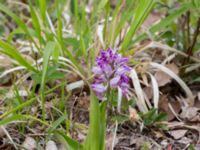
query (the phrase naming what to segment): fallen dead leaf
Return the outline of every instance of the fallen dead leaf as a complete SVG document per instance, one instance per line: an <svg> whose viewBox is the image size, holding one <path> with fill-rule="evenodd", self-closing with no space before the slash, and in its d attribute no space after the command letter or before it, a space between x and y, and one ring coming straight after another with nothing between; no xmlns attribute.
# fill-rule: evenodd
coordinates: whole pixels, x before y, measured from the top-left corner
<svg viewBox="0 0 200 150"><path fill-rule="evenodd" d="M78 105L77 103L78 107L79 107L83 109L88 110L89 109L89 105L90 97L88 96L80 96L78 100Z"/></svg>
<svg viewBox="0 0 200 150"><path fill-rule="evenodd" d="M48 141L46 145L45 150L58 150L58 149L55 142L51 140L49 141Z"/></svg>
<svg viewBox="0 0 200 150"><path fill-rule="evenodd" d="M158 83L159 88L160 87L166 85L166 84L171 82L172 78L168 75L162 71L160 70L159 70L155 73L155 77ZM174 63L172 63L165 66L168 68L176 74L180 73L179 72L179 70L176 64Z"/></svg>
<svg viewBox="0 0 200 150"><path fill-rule="evenodd" d="M166 136L161 132L157 131L153 131L155 135L155 137L159 139L160 138L162 138Z"/></svg>
<svg viewBox="0 0 200 150"><path fill-rule="evenodd" d="M130 144L130 145L134 145L132 144L136 145L136 149L140 149L141 147L144 143L148 143L149 142L148 138L147 138L143 136L138 137L134 135L132 137L131 135Z"/></svg>
<svg viewBox="0 0 200 150"><path fill-rule="evenodd" d="M5 133L2 127L0 127L0 138L4 137L5 135Z"/></svg>
<svg viewBox="0 0 200 150"><path fill-rule="evenodd" d="M176 142L179 142L181 144L186 144L187 145L193 142L192 141L192 140L186 137L182 137L181 139Z"/></svg>
<svg viewBox="0 0 200 150"><path fill-rule="evenodd" d="M25 147L20 150L24 150L24 148L29 150L33 150L36 149L36 143L35 139L34 139L31 137L26 137L26 138L22 145L23 147Z"/></svg>
<svg viewBox="0 0 200 150"><path fill-rule="evenodd" d="M167 139L165 139L161 141L160 144L164 147L166 147L169 143Z"/></svg>
<svg viewBox="0 0 200 150"><path fill-rule="evenodd" d="M180 139L186 134L187 130L179 129L177 130L175 130L169 131L169 133L173 138L177 140L178 139Z"/></svg>
<svg viewBox="0 0 200 150"><path fill-rule="evenodd" d="M151 25L158 21L162 18L161 15L162 14L157 12L154 12L150 13L148 17L147 16L147 20L146 18L143 24L143 26L145 26L147 28L151 26L153 26Z"/></svg>
<svg viewBox="0 0 200 150"><path fill-rule="evenodd" d="M198 100L196 100L194 104L195 107L200 109L200 101Z"/></svg>
<svg viewBox="0 0 200 150"><path fill-rule="evenodd" d="M105 150L112 150L112 146L113 142L114 134L109 134L107 137L106 141L106 145L105 148L106 146ZM117 136L115 137L114 146L119 142L119 140Z"/></svg>
<svg viewBox="0 0 200 150"><path fill-rule="evenodd" d="M181 107L178 101L169 101L167 97L167 95L162 95L160 98L159 104L158 106L160 107L158 107L160 111L167 113L167 120L170 121L174 119L175 117L174 113L172 112L168 105L168 103L170 103L172 107L176 114L178 114L180 112L181 108Z"/></svg>
<svg viewBox="0 0 200 150"><path fill-rule="evenodd" d="M198 150L199 148L200 150L200 144L197 144L197 146L196 144L194 148Z"/></svg>
<svg viewBox="0 0 200 150"><path fill-rule="evenodd" d="M144 91L146 95L149 100L153 98L153 94L152 87L148 86L150 87L146 87L142 90Z"/></svg>
<svg viewBox="0 0 200 150"><path fill-rule="evenodd" d="M0 67L8 68L11 67L12 64L11 59L10 59L6 56L2 54L0 54Z"/></svg>
<svg viewBox="0 0 200 150"><path fill-rule="evenodd" d="M135 109L131 107L129 107L129 116L130 120L134 122L139 120L139 116L136 110L137 109Z"/></svg>
<svg viewBox="0 0 200 150"><path fill-rule="evenodd" d="M64 144L59 144L58 146L58 150L68 150L66 149Z"/></svg>
<svg viewBox="0 0 200 150"><path fill-rule="evenodd" d="M200 114L199 113L200 109L195 107L182 107L182 111L180 115L181 118L188 121L194 121L192 122L199 121L200 121Z"/></svg>
<svg viewBox="0 0 200 150"><path fill-rule="evenodd" d="M147 75L145 73L141 73L141 77L144 84L144 85L149 86Z"/></svg>

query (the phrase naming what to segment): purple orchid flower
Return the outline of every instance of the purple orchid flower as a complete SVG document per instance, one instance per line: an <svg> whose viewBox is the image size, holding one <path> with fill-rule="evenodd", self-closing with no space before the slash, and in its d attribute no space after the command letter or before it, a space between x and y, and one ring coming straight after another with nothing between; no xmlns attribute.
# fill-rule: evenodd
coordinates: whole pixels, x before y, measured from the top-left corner
<svg viewBox="0 0 200 150"><path fill-rule="evenodd" d="M130 71L131 70L129 66L127 65L128 59L127 57L123 57L114 50L113 50L110 48L109 48L105 51L102 51L101 50L99 58L98 56L96 60L96 65L97 66L93 67L93 72L95 76L94 81L93 85L92 83L92 88L96 94L99 99L102 100L105 96L105 94L108 89L109 88L113 89L117 89L119 87L122 91L123 95L126 96L128 92L129 84L129 78L127 75Z"/></svg>

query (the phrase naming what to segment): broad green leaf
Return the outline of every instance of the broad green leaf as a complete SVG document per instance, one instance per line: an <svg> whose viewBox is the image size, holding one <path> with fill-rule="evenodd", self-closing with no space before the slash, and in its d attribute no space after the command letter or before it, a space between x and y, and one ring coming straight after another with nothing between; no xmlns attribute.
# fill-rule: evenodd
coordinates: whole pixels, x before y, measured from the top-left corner
<svg viewBox="0 0 200 150"><path fill-rule="evenodd" d="M52 68L52 66L47 69L46 78L46 82L50 81L51 80L61 79L64 78L64 73L57 71L57 67L53 66ZM44 72L40 72L36 73L33 73L31 77L32 77L32 78L35 82L36 83L38 84L41 83L42 79L42 73Z"/></svg>
<svg viewBox="0 0 200 150"><path fill-rule="evenodd" d="M119 124L121 124L129 120L129 117L127 116L121 116L120 115L112 117L112 119L115 123L116 120Z"/></svg>
<svg viewBox="0 0 200 150"><path fill-rule="evenodd" d="M79 143L66 135L62 132L58 131L55 131L54 133L55 135L58 139L59 140L64 144L65 144L66 148L69 150L82 150L83 148L83 146Z"/></svg>
<svg viewBox="0 0 200 150"><path fill-rule="evenodd" d="M200 1L198 0L192 0L193 5L197 8L200 9Z"/></svg>
<svg viewBox="0 0 200 150"><path fill-rule="evenodd" d="M62 115L62 116L58 118L55 122L52 123L50 129L49 127L48 132L49 134L55 130L61 123L65 121L66 117L66 115Z"/></svg>
<svg viewBox="0 0 200 150"><path fill-rule="evenodd" d="M64 38L64 43L67 45L69 45L73 47L75 51L77 49L78 49L80 45L79 41L75 38L71 37L66 37L68 38Z"/></svg>
<svg viewBox="0 0 200 150"><path fill-rule="evenodd" d="M45 96L44 91L46 80L46 75L49 63L49 59L56 46L56 43L51 41L49 41L46 46L44 50L43 59L43 67L42 74L41 87L41 91L42 107L42 112L43 120L45 120Z"/></svg>
<svg viewBox="0 0 200 150"><path fill-rule="evenodd" d="M106 111L107 107L107 101L105 101L101 103L100 108L100 140L99 138L100 142L100 148L98 149L103 150L105 149L106 133L106 123L107 125L106 121L107 123L106 117L107 119L107 113L106 115L107 109Z"/></svg>
<svg viewBox="0 0 200 150"><path fill-rule="evenodd" d="M46 75L49 63L49 59L51 55L51 54L54 50L56 46L56 43L51 41L49 42L48 42L44 50L43 59L43 63L42 76L41 85L41 89L44 89L46 79Z"/></svg>
<svg viewBox="0 0 200 150"><path fill-rule="evenodd" d="M99 103L96 97L93 92L91 92L90 101L90 121L88 134L85 142L84 143L84 150L101 150L100 147L100 146L101 124L103 122L100 122L100 108Z"/></svg>

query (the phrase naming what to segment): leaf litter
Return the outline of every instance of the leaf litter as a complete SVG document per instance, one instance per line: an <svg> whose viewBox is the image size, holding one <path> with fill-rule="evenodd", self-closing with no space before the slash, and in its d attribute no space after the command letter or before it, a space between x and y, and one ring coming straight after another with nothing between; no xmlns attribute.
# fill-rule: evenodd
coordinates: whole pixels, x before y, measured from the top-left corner
<svg viewBox="0 0 200 150"><path fill-rule="evenodd" d="M151 149L187 149L189 144L193 143L198 148L200 142L199 137L200 108L199 101L200 101L199 90L196 98L193 94L188 86L179 78L180 66L173 57L168 59L168 54L177 54L186 57L188 56L184 53L161 43L152 41L152 42L139 51L132 59L141 60L146 63L153 62L153 66L158 68L147 67L147 70L143 71L134 66L132 73L134 92L135 96L139 101L137 102L139 107L134 108L130 107L128 109L129 119L118 126L114 143L115 150L128 149L144 149L145 147ZM69 111L67 112L70 116L70 124L68 128L72 137L82 142L86 136L86 132L88 128L89 112L89 95L88 88L78 75L67 74L65 78L70 83L65 88L66 93L72 93L68 99L65 99L65 105ZM18 124L6 126L9 134L6 134L4 130L0 127L0 149L5 149L14 148L10 142L15 142L28 149L36 149L36 145L40 144L44 147L49 150L65 149L64 146L57 141L54 141L54 138L48 141L44 142L45 131L44 133L45 127L39 124L35 124L30 121L27 124L26 131L27 137L20 135L16 126ZM156 85L152 86L153 82L149 77L149 72L156 80L159 91L158 110L167 113L167 122L168 131L158 129L154 126L150 127L145 127L141 121L138 113L138 109L142 112L146 112L149 110L149 106L154 104L155 91ZM56 118L60 112L55 109L52 100L56 99L57 95L54 93L49 96L45 104L48 113L46 117L50 120ZM0 66L2 67L11 68L10 72L4 72L3 83L0 83L1 87L4 87L5 83L8 83L11 77L7 75L11 75L14 74L15 69L11 67L10 59L6 57L0 57L0 62L8 62L6 66ZM108 128L106 146L108 150L112 149L112 145L114 137L113 124L111 121ZM25 98L29 93L21 87L18 91L20 97ZM38 108L40 108L40 104L36 103L31 109L31 113L37 114ZM11 92L7 94L7 98L14 98L15 93ZM23 81L24 86L30 85L27 78ZM155 21L150 20L143 25L148 26ZM160 15L152 14L155 18L156 21L160 19ZM198 63L199 61L194 55L190 58ZM110 114L122 115L114 111L110 110ZM171 61L166 64L160 63L164 60ZM169 52L163 54L161 51L165 50L167 48ZM21 50L22 51L28 47L22 45ZM3 108L8 106L5 104L0 104ZM27 59L33 60L28 55ZM154 55L156 51L160 55ZM176 81L181 85L174 84ZM172 89L167 92L166 88ZM54 117L53 112L57 112ZM171 91L177 91L175 94ZM170 70L169 74L165 73ZM161 67L155 63L162 65ZM16 138L21 137L20 140ZM158 58L152 58L158 56ZM61 125L60 128L64 128ZM104 44L102 37L101 39Z"/></svg>

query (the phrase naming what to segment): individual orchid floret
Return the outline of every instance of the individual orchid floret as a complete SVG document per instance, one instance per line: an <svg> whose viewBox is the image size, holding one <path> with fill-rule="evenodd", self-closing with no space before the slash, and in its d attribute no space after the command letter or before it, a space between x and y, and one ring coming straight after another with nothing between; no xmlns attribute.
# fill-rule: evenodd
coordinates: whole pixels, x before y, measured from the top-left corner
<svg viewBox="0 0 200 150"><path fill-rule="evenodd" d="M102 51L101 50L99 58L98 56L96 60L96 65L97 66L93 67L94 79L94 83L92 84L92 88L95 92L98 98L102 100L105 96L106 91L107 91L110 89L115 89L119 88L121 89L124 96L126 96L128 92L129 84L129 78L127 75L130 71L131 70L129 66L127 65L128 59L127 57L123 57L114 50L113 50L110 48L109 47L106 51Z"/></svg>

